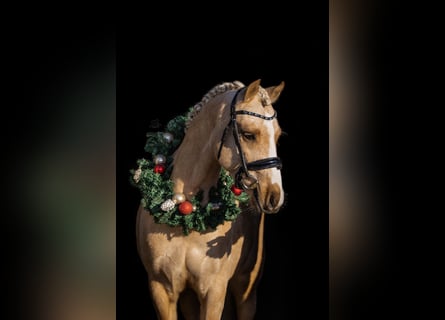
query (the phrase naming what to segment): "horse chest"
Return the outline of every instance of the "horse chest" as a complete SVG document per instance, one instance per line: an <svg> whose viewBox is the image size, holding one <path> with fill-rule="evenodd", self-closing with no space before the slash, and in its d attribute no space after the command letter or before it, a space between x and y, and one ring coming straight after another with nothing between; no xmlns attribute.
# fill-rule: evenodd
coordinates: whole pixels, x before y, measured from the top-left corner
<svg viewBox="0 0 445 320"><path fill-rule="evenodd" d="M194 283L205 283L216 279L227 280L232 276L237 265L240 259L243 241L239 239L236 243L232 243L231 238L218 236L211 233L205 235L199 234L192 234L188 236L181 236L162 240L153 238L148 242L152 244L150 252L158 273L159 271L166 275L172 280L178 278Z"/></svg>

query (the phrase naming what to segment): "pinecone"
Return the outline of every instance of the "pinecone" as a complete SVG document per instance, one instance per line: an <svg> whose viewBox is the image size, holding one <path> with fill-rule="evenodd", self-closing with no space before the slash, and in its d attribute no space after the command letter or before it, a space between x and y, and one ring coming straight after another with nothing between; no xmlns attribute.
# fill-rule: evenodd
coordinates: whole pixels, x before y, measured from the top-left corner
<svg viewBox="0 0 445 320"><path fill-rule="evenodd" d="M173 200L169 199L165 201L161 204L161 209L166 212L167 212L174 208L175 206L175 202L174 204Z"/></svg>
<svg viewBox="0 0 445 320"><path fill-rule="evenodd" d="M133 178L136 183L138 183L139 182L142 171L140 167L135 171Z"/></svg>

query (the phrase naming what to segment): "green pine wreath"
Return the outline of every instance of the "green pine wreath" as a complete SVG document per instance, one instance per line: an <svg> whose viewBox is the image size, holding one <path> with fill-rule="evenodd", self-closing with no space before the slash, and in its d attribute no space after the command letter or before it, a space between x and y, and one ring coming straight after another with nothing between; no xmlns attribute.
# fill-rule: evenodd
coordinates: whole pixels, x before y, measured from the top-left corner
<svg viewBox="0 0 445 320"><path fill-rule="evenodd" d="M138 169L130 169L130 183L140 190L142 206L153 216L156 223L166 224L170 226L181 226L185 235L189 234L192 229L201 232L210 228L214 229L225 221L234 221L242 211L241 207L248 202L248 196L244 191L239 195L235 195L230 188L234 185L233 179L225 169L221 168L219 179L216 186L209 191L209 203L205 206L201 206L202 192L199 192L191 201L194 210L189 214L184 214L180 212L177 205L163 209L162 204L174 197L173 183L170 179L173 159L172 154L180 144L185 135L186 115L180 115L169 121L163 131L147 133L145 151L151 155L151 160L143 158L137 160ZM162 173L157 168L156 158L160 156L165 158Z"/></svg>

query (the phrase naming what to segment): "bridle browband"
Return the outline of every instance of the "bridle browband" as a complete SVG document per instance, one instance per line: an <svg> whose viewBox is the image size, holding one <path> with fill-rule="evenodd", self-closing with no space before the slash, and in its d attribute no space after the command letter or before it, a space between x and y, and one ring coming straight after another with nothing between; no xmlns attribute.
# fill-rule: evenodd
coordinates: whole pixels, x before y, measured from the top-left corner
<svg viewBox="0 0 445 320"><path fill-rule="evenodd" d="M266 116L253 112L245 110L235 110L238 95L245 87L242 88L238 89L233 98L230 107L230 119L228 124L225 128L222 135L220 146L218 152L218 160L219 160L224 142L228 129L231 128L236 146L241 160L241 164L235 176L235 182L238 187L242 187L244 190L253 189L258 206L265 211L260 204L258 197L258 182L257 178L250 174L249 171L257 171L276 167L279 171L282 167L282 163L280 157L271 157L253 161L251 162L247 162L241 147L239 129L236 120L236 115L243 115L254 116L266 120L274 120L277 116L277 111L271 116Z"/></svg>

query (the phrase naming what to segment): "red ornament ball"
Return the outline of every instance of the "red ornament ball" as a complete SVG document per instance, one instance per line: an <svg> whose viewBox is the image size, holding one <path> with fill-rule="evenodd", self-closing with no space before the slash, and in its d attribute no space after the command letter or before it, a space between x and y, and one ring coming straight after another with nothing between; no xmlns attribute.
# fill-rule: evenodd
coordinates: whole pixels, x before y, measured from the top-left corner
<svg viewBox="0 0 445 320"><path fill-rule="evenodd" d="M243 191L243 189L239 188L234 185L232 185L231 190L236 196L239 196Z"/></svg>
<svg viewBox="0 0 445 320"><path fill-rule="evenodd" d="M163 174L165 171L165 165L161 164L157 164L153 167L155 168L153 169L155 173Z"/></svg>
<svg viewBox="0 0 445 320"><path fill-rule="evenodd" d="M180 203L178 208L180 213L184 215L188 215L188 214L192 213L193 209L193 207L192 203L186 200L187 201L183 201L185 202Z"/></svg>

